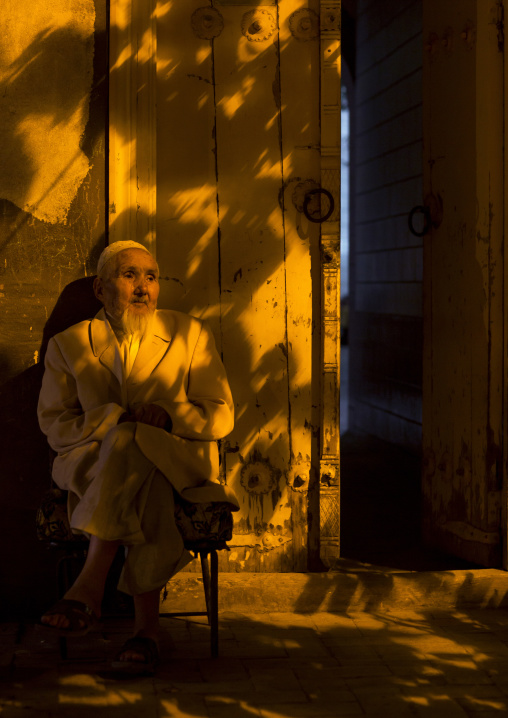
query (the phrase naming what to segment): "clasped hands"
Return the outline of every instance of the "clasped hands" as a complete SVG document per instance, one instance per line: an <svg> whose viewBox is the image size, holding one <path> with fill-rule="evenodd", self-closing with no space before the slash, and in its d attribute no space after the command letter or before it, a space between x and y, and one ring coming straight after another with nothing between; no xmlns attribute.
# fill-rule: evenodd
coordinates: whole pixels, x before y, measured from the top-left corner
<svg viewBox="0 0 508 718"><path fill-rule="evenodd" d="M138 422L147 424L170 432L172 427L172 421L165 409L155 404L141 404L130 412L124 412L118 420L118 424L125 422Z"/></svg>

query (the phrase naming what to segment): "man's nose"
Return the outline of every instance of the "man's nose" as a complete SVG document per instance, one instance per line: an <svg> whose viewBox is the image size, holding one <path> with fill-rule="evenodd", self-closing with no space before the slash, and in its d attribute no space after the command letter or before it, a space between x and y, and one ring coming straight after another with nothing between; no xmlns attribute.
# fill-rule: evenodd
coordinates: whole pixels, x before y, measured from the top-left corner
<svg viewBox="0 0 508 718"><path fill-rule="evenodd" d="M137 282L134 291L137 294L146 294L147 292L147 278L145 277L141 277Z"/></svg>

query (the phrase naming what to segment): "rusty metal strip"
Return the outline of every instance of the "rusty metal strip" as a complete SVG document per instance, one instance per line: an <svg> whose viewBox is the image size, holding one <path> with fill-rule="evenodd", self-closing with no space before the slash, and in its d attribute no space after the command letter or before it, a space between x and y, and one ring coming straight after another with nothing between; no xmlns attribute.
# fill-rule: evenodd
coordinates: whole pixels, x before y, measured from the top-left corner
<svg viewBox="0 0 508 718"><path fill-rule="evenodd" d="M322 369L322 402L320 480L320 520L321 558L329 565L340 553L340 466L339 443L339 397L340 375L339 359L340 335L340 210L338 209L321 227L321 275ZM341 4L340 0L321 1L320 10L321 88L320 107L321 133L321 186L332 194L336 207L340 209L340 97L341 43L340 22Z"/></svg>

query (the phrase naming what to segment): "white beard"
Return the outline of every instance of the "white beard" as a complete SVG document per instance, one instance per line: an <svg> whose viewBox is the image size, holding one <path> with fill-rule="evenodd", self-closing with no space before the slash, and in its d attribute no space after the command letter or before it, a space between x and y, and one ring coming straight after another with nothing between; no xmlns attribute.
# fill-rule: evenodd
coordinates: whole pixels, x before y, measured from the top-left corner
<svg viewBox="0 0 508 718"><path fill-rule="evenodd" d="M154 312L152 311L145 312L144 314L138 314L130 311L130 307L127 307L122 315L121 322L121 329L126 336L130 336L137 335L141 338L147 334L152 323Z"/></svg>

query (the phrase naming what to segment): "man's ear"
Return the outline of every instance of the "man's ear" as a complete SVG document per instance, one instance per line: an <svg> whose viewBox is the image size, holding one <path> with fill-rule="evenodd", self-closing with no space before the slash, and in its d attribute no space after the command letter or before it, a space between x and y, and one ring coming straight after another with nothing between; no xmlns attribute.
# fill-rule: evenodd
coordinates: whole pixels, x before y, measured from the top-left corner
<svg viewBox="0 0 508 718"><path fill-rule="evenodd" d="M97 299L102 303L103 303L103 290L102 279L98 276L94 278L93 287L94 293Z"/></svg>

